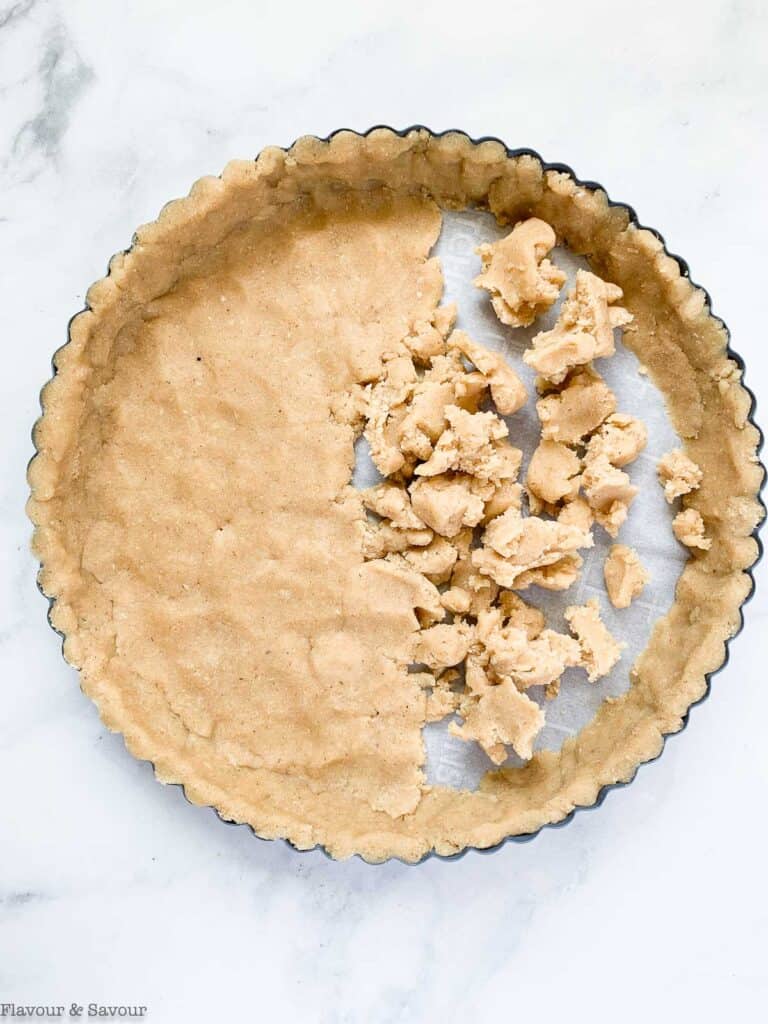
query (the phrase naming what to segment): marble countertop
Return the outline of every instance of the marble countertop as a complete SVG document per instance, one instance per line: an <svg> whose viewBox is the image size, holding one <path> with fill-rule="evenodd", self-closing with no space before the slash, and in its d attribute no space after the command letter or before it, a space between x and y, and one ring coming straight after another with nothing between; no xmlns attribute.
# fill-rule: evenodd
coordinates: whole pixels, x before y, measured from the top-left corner
<svg viewBox="0 0 768 1024"><path fill-rule="evenodd" d="M305 133L415 122L501 136L512 146L530 146L600 182L662 232L710 292L748 366L747 381L760 396L768 392L762 246L768 224L765 197L768 11L750 0L649 1L641 6L601 2L514 5L493 0L474 10L453 2L315 3L0 0L0 301L5 371L0 377L0 669L4 683L0 728L0 1003L146 1005L152 1022L295 1019L326 1024L455 1021L497 1012L524 1020L608 1021L758 1019L768 997L768 906L765 884L768 689L765 684L768 591L765 567L729 664L683 734L631 784L567 826L491 855L421 865L341 863L256 840L244 828L228 828L153 779L100 724L45 621L23 509L38 391L88 284L103 274L108 256L128 244L133 230L203 174Z"/></svg>

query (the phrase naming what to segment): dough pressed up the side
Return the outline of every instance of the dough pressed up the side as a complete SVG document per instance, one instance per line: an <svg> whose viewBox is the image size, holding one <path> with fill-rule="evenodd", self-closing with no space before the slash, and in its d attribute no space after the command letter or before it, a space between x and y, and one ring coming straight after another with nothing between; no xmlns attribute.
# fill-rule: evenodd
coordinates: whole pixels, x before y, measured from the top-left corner
<svg viewBox="0 0 768 1024"><path fill-rule="evenodd" d="M629 779L706 690L706 674L719 667L751 585L746 569L755 561L761 475L748 399L722 325L655 236L631 223L627 210L527 154L511 156L500 143L414 130L402 136L381 128L364 137L347 132L233 163L138 231L133 247L110 263L110 276L88 290L88 309L72 321L69 344L56 355L57 376L45 389L30 478L41 586L54 598L51 621L66 637L64 650L110 729L121 731L135 756L153 761L159 780L183 784L190 801L215 806L226 819L250 823L261 837L285 837L302 849L322 843L334 856L416 860L431 850L446 854L535 830L595 801L603 785ZM456 208L486 204L503 224L537 216L622 294L635 329L624 338L666 397L673 425L704 476L695 502L712 546L687 562L672 606L633 669L628 693L599 707L596 718L558 752L538 750L527 764L488 774L475 792L422 786L420 729L429 688L404 669L426 604L428 614L437 590L418 586L402 566L364 557L365 515L359 495L347 493L359 396L379 375L392 346L403 340L419 366L444 346L452 314L438 311L439 275L426 258L439 226L438 204ZM456 590L480 607L482 590L463 546L452 571ZM540 709L526 705L514 723L522 745ZM412 451L432 438L416 421L406 425ZM406 537L404 547L430 543L429 526ZM435 386L422 404L423 424L438 405ZM404 542L390 526L387 543ZM516 499L505 484L500 503ZM392 389L405 383L393 370Z"/></svg>

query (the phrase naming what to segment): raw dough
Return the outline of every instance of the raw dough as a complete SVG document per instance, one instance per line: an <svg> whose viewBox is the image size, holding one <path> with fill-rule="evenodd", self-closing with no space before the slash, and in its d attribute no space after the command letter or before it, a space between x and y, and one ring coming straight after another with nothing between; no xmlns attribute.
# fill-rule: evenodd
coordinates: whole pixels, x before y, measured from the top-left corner
<svg viewBox="0 0 768 1024"><path fill-rule="evenodd" d="M704 550L710 550L713 541L705 536L705 524L699 511L691 507L678 513L673 520L672 525L673 532L678 540L688 547Z"/></svg>
<svg viewBox="0 0 768 1024"><path fill-rule="evenodd" d="M535 569L560 563L564 556L581 548L587 548L593 545L592 535L578 527L545 520L532 516L524 517L515 509L511 509L494 519L487 527L483 535L483 545L472 553L472 563L480 573L491 578L502 587L511 588L518 586L519 577Z"/></svg>
<svg viewBox="0 0 768 1024"><path fill-rule="evenodd" d="M532 347L524 352L523 360L545 379L556 384L561 383L572 369L590 363L595 358L609 356L615 352L614 329L632 322L632 315L623 307L616 305L623 295L621 288L587 271L578 270L573 288L562 305L555 327L549 331L539 333L533 340Z"/></svg>
<svg viewBox="0 0 768 1024"><path fill-rule="evenodd" d="M515 371L501 355L474 342L465 332L458 330L452 333L450 341L476 368L488 384L492 400L501 415L511 415L523 407L527 399L527 392L523 383Z"/></svg>
<svg viewBox="0 0 768 1024"><path fill-rule="evenodd" d="M599 602L597 598L592 598L582 606L572 606L566 609L565 616L570 629L578 641L581 651L580 663L586 668L590 683L603 676L609 673L619 659L625 644L614 639L601 619Z"/></svg>
<svg viewBox="0 0 768 1024"><path fill-rule="evenodd" d="M580 475L582 466L581 460L571 448L559 442L543 440L534 452L529 465L526 481L529 493L542 502L551 505L556 505L562 501L571 502L577 497L581 479Z"/></svg>
<svg viewBox="0 0 768 1024"><path fill-rule="evenodd" d="M606 455L601 454L589 459L586 463L582 478L584 493L597 522L613 537L617 536L620 528L627 518L629 507L638 493L637 487L631 484L628 474L611 463Z"/></svg>
<svg viewBox="0 0 768 1024"><path fill-rule="evenodd" d="M642 421L635 417L626 414L614 413L607 418L589 440L586 449L585 460L586 466L595 459L603 457L615 467L622 467L634 461L647 444L647 430Z"/></svg>
<svg viewBox="0 0 768 1024"><path fill-rule="evenodd" d="M616 397L600 375L588 364L569 375L560 390L548 393L537 402L536 408L541 423L542 439L577 445L588 435L592 434L616 409Z"/></svg>
<svg viewBox="0 0 768 1024"><path fill-rule="evenodd" d="M556 236L550 225L537 218L530 218L516 226L508 236L493 244L482 245L477 250L482 260L483 270L474 282L477 286L490 292L492 305L499 319L504 323L516 327L529 325L556 301L560 290L566 279L566 275L545 258L556 243Z"/></svg>
<svg viewBox="0 0 768 1024"><path fill-rule="evenodd" d="M701 483L703 474L699 466L680 449L674 449L666 454L659 460L657 468L659 480L662 485L667 502L671 504L676 498L698 489Z"/></svg>
<svg viewBox="0 0 768 1024"><path fill-rule="evenodd" d="M72 321L69 344L56 355L57 376L45 389L30 478L41 586L54 598L50 620L65 636L64 651L109 728L123 732L129 751L153 762L159 780L183 784L189 798L270 838L284 836L301 849L323 844L334 856L417 860L431 849L447 854L534 830L596 800L603 785L630 779L639 763L653 757L706 688L706 674L719 667L752 582L745 570L755 561L761 471L755 455L758 437L721 322L655 236L631 223L626 208L525 154L511 157L499 143L413 130L403 138L381 128L364 138L348 132L228 165L221 178L202 179L188 198L166 206L157 222L140 228L130 251L113 259L108 277L88 290L88 309ZM558 751L537 751L527 764L487 775L475 793L424 785L422 736L427 691L408 669L419 630L446 614L437 588L406 564L363 555L367 511L349 483L355 435L388 357L410 356L418 369L445 353L453 313L438 306L442 280L429 252L440 227L438 204L457 208L484 203L507 225L532 215L547 221L576 253L588 253L594 272L621 289L635 329L624 338L666 396L672 423L705 477L696 502L712 546L687 562L672 606L633 668L629 692L601 705L593 721ZM382 459L402 460L400 484L441 433L449 404L473 413L479 393L456 394L449 359L439 375L415 385L407 361L397 361L374 404ZM464 728L529 755L543 713L511 683L486 684L477 668ZM452 580L470 596L476 615L496 597L493 581L475 571L460 529ZM411 388L422 404L405 427L389 414L390 398Z"/></svg>
<svg viewBox="0 0 768 1024"><path fill-rule="evenodd" d="M607 592L612 605L619 609L627 608L635 597L640 594L649 580L649 575L643 566L635 549L622 544L613 544L610 549L604 565L604 576Z"/></svg>

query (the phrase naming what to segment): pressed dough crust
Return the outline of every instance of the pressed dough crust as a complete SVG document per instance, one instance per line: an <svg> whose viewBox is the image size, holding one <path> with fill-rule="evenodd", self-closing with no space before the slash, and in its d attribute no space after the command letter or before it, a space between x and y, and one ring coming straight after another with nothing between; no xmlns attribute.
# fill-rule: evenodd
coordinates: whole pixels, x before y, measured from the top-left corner
<svg viewBox="0 0 768 1024"><path fill-rule="evenodd" d="M382 128L362 137L346 131L325 142L310 138L227 166L220 178L205 178L136 234L131 250L112 259L108 277L94 285L55 362L57 374L43 391L44 415L36 426L29 509L53 625L65 635L64 652L109 728L122 732L133 755L153 761L158 779L183 784L188 797L269 837L285 837L302 849L321 843L336 857L419 859L432 849L444 855L535 830L595 801L602 786L630 779L639 764L655 756L706 687L706 674L720 667L752 582L745 571L759 554L752 533L761 517L757 429L748 422L751 400L727 351L727 333L654 234L631 223L626 209L528 155L510 156L500 143L413 130L404 137ZM656 624L624 695L602 705L592 722L557 752L537 752L525 766L488 772L476 793L424 785L421 730L426 698L407 668L417 627L413 591L378 562L362 561L362 498L350 486L353 434L336 405L355 383L377 378L382 355L418 321L427 321L442 292L439 266L427 257L440 229L439 206L457 209L485 204L504 224L539 216L604 279L620 286L633 321L623 337L665 395L671 420L703 475L701 487L684 502L702 514L712 549L695 552L680 575L674 605Z"/></svg>

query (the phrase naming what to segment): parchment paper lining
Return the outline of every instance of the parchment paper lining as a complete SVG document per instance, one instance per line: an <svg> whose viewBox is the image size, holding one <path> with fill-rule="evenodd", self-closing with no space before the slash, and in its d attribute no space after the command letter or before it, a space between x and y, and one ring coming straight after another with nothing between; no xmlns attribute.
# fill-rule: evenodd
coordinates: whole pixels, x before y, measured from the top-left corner
<svg viewBox="0 0 768 1024"><path fill-rule="evenodd" d="M669 610L674 598L674 588L688 553L673 537L670 523L680 504L668 505L655 474L659 456L682 443L667 416L663 395L641 371L637 358L620 342L621 331L617 331L617 352L612 358L597 360L596 367L617 395L619 411L639 416L648 426L649 446L632 465L625 468L640 491L615 542L597 523L593 529L595 547L581 552L585 562L578 582L565 592L549 592L534 586L521 594L525 600L544 610L549 627L568 633L563 614L566 607L599 597L604 621L615 636L627 644L621 659L610 674L595 683L589 683L583 670L569 668L564 675L559 697L546 702L541 686L527 692L545 708L546 722L534 749L559 750L565 739L574 735L593 718L603 699L623 693L629 688L629 669L647 644L654 622ZM485 346L504 353L526 384L530 398L524 409L506 419L512 442L523 450L524 458L519 481L524 482L528 462L541 436L536 409L535 373L522 362L522 353L536 333L551 327L578 268L590 269L586 260L559 246L550 257L569 275L558 303L529 328L514 329L499 323L486 293L472 285L481 265L474 249L483 242L494 242L509 232L490 214L480 210L444 211L441 235L433 253L440 258L445 280L444 302L458 303L458 325ZM476 743L467 743L448 734L449 718L424 727L428 782L475 790L484 774L496 767ZM617 542L634 546L651 575L651 581L628 609L615 610L608 599L603 581L603 565L610 545ZM365 441L358 444L354 483L362 488L381 480L367 452ZM506 763L511 766L523 762L513 753Z"/></svg>

